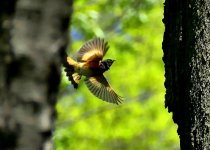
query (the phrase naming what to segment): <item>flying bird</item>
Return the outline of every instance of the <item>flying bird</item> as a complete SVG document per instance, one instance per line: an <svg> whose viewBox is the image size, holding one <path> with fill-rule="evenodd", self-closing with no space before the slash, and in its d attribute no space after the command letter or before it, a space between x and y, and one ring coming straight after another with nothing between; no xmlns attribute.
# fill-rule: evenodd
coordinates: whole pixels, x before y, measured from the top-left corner
<svg viewBox="0 0 210 150"><path fill-rule="evenodd" d="M93 94L100 99L112 103L117 104L121 103L122 99L113 89L109 84L103 74L105 71L109 70L111 66L115 60L109 59L102 60L109 48L108 43L109 42L105 42L104 39L98 38L94 38L83 45L76 54L74 58L65 55L63 65L64 65L66 74L73 85L75 89L76 88L77 88L79 83L82 76L86 77L84 81L86 85L91 92Z"/></svg>

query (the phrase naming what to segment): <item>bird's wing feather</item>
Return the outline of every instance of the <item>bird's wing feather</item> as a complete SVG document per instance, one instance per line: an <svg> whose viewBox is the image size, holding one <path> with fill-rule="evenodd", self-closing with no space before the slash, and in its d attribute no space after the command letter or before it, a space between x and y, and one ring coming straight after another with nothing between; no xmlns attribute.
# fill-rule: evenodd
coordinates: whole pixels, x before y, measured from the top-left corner
<svg viewBox="0 0 210 150"><path fill-rule="evenodd" d="M85 61L89 62L94 61L99 62L104 56L109 48L108 43L103 40L105 39L98 38L94 38L94 39L85 43L80 49L77 53L76 56L78 62L82 62Z"/></svg>
<svg viewBox="0 0 210 150"><path fill-rule="evenodd" d="M99 76L87 77L85 80L85 82L88 88L94 95L103 100L108 102L117 104L121 103L122 99L120 96L115 93L113 89L112 89L107 81L103 75L101 75Z"/></svg>

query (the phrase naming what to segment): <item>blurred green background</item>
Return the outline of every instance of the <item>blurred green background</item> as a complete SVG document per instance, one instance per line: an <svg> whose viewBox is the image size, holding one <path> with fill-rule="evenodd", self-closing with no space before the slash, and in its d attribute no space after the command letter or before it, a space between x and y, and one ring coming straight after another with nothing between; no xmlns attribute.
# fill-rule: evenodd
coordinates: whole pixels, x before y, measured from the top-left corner
<svg viewBox="0 0 210 150"><path fill-rule="evenodd" d="M97 36L105 38L109 43L110 48L105 58L117 59L109 71L105 73L106 78L118 94L124 97L124 103L118 106L104 102L100 100L91 94L83 82L79 86L79 90L74 90L64 73L63 74L57 106L58 117L56 123L56 129L54 133L55 150L179 150L179 140L176 132L177 127L172 120L172 115L168 113L164 106L164 96L165 92L164 85L164 65L162 61L163 52L162 51L162 43L164 28L162 21L163 15L163 0L157 0L77 0L74 2L72 19L70 27L71 44L68 51L69 55L73 54L76 51L87 41Z"/></svg>

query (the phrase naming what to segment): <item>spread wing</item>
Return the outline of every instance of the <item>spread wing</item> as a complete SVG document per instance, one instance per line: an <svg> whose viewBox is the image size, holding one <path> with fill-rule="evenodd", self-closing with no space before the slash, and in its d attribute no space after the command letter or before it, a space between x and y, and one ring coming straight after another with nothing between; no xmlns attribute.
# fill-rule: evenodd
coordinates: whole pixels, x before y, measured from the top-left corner
<svg viewBox="0 0 210 150"><path fill-rule="evenodd" d="M108 43L103 40L105 39L98 38L94 38L94 39L87 42L83 45L77 53L76 56L78 62L82 62L84 61L89 62L93 61L94 62L99 62L104 56L109 48Z"/></svg>
<svg viewBox="0 0 210 150"><path fill-rule="evenodd" d="M85 82L88 88L94 95L103 100L108 102L117 104L121 103L122 99L119 95L118 96L110 86L109 84L103 75L99 75L101 76L87 77L85 80Z"/></svg>

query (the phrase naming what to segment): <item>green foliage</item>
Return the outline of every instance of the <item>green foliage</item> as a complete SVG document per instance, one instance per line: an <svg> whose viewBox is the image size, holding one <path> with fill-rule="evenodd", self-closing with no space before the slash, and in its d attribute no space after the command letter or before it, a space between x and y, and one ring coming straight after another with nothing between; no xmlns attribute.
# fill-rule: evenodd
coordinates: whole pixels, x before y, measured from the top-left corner
<svg viewBox="0 0 210 150"><path fill-rule="evenodd" d="M149 149L156 150L174 150L179 149L178 137L176 131L176 127L172 121L171 116L164 107L164 68L162 60L162 54L161 45L163 34L163 25L161 21L163 17L163 8L162 1L158 0L114 0L102 0L98 1L94 0L87 1L83 0L77 0L74 4L74 10L71 27L72 42L70 54L77 49L86 41L96 36L103 37L109 42L110 48L105 57L117 60L105 75L114 89L122 96L124 97L124 101L122 105L118 106L104 102L98 99L91 94L82 81L77 91L75 91L63 73L61 86L60 97L57 107L58 117L54 139L57 150L124 150L145 150Z"/></svg>

